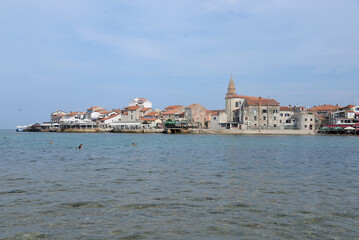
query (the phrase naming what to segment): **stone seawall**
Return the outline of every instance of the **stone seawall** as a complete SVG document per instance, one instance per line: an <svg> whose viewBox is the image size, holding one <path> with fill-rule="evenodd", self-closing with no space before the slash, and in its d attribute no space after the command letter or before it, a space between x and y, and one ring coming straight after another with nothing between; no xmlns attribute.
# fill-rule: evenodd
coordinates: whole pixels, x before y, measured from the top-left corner
<svg viewBox="0 0 359 240"><path fill-rule="evenodd" d="M180 134L211 134L234 135L315 135L316 133L311 131L305 130L260 130L262 131L256 130L247 130L233 129L229 130L221 129L189 129L185 130L183 129L180 131L171 131L171 129L116 129L112 130L96 129L65 129L57 132L72 133L162 133L175 134L173 133ZM49 132L43 130L39 132Z"/></svg>
<svg viewBox="0 0 359 240"><path fill-rule="evenodd" d="M205 129L193 129L192 132L194 134L217 134L238 135L315 135L316 133L312 131L304 130L253 130L243 130L237 129L225 130L221 130L215 129L217 130Z"/></svg>

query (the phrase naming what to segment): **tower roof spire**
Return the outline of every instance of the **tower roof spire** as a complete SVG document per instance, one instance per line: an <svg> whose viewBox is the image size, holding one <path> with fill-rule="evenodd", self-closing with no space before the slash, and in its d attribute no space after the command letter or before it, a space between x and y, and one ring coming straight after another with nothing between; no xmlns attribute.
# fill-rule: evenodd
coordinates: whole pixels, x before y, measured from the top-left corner
<svg viewBox="0 0 359 240"><path fill-rule="evenodd" d="M228 88L227 96L234 95L236 94L236 90L233 80L232 73L231 75L230 82Z"/></svg>

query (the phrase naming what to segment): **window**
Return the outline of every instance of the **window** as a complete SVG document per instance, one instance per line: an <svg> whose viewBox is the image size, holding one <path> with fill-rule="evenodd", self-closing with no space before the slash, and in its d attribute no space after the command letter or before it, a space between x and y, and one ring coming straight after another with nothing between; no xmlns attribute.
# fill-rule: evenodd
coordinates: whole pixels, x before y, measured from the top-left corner
<svg viewBox="0 0 359 240"><path fill-rule="evenodd" d="M283 113L280 113L281 118L283 115Z"/></svg>
<svg viewBox="0 0 359 240"><path fill-rule="evenodd" d="M263 120L266 120L266 116L263 116Z"/></svg>
<svg viewBox="0 0 359 240"><path fill-rule="evenodd" d="M280 123L282 123L282 120L280 120Z"/></svg>
<svg viewBox="0 0 359 240"><path fill-rule="evenodd" d="M276 116L274 116L273 119L276 120Z"/></svg>
<svg viewBox="0 0 359 240"><path fill-rule="evenodd" d="M235 102L235 107L238 107L239 106L239 102Z"/></svg>
<svg viewBox="0 0 359 240"><path fill-rule="evenodd" d="M216 120L216 117L212 118L215 120Z"/></svg>
<svg viewBox="0 0 359 240"><path fill-rule="evenodd" d="M307 128L307 125L305 125L305 128Z"/></svg>
<svg viewBox="0 0 359 240"><path fill-rule="evenodd" d="M245 120L248 120L248 117L245 117Z"/></svg>
<svg viewBox="0 0 359 240"><path fill-rule="evenodd" d="M257 112L258 111L254 109L253 111L255 115Z"/></svg>
<svg viewBox="0 0 359 240"><path fill-rule="evenodd" d="M288 113L286 113L285 116L288 117L291 115Z"/></svg>
<svg viewBox="0 0 359 240"><path fill-rule="evenodd" d="M258 120L257 119L257 116L254 116L254 121Z"/></svg>
<svg viewBox="0 0 359 240"><path fill-rule="evenodd" d="M267 113L267 111L268 110L264 109L263 108L262 113Z"/></svg>
<svg viewBox="0 0 359 240"><path fill-rule="evenodd" d="M307 118L305 118L305 121L307 121Z"/></svg>
<svg viewBox="0 0 359 240"><path fill-rule="evenodd" d="M310 120L311 121L313 121L312 117Z"/></svg>
<svg viewBox="0 0 359 240"><path fill-rule="evenodd" d="M278 113L278 110L273 110L273 113Z"/></svg>
<svg viewBox="0 0 359 240"><path fill-rule="evenodd" d="M131 115L131 119L133 119L133 115Z"/></svg>

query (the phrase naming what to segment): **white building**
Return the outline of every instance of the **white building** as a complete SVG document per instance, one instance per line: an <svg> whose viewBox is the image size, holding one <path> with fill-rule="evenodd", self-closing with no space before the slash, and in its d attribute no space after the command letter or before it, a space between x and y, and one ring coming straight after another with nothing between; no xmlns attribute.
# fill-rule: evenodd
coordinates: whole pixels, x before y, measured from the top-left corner
<svg viewBox="0 0 359 240"><path fill-rule="evenodd" d="M144 108L152 108L152 102L151 102L144 98L136 98L134 99L129 102L129 106L142 106Z"/></svg>

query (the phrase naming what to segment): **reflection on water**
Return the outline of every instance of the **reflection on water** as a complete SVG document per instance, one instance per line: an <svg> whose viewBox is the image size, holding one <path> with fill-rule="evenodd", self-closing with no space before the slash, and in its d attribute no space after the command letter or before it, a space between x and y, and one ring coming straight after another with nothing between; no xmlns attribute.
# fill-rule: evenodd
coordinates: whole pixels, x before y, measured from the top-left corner
<svg viewBox="0 0 359 240"><path fill-rule="evenodd" d="M300 136L243 136L187 135L123 134L70 134L48 133L16 133L12 131L0 131L0 210L1 214L0 229L0 239L194 239L356 239L359 235L359 160L358 137ZM137 142L137 146L132 147L131 142ZM83 149L76 148L83 143Z"/></svg>

